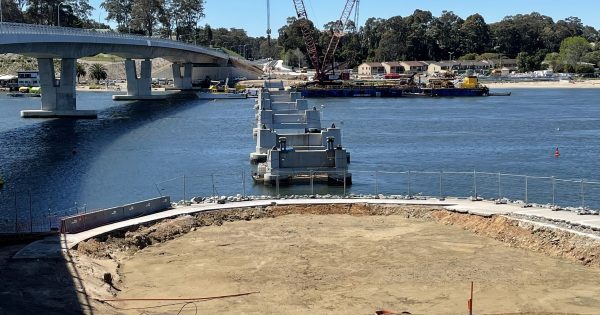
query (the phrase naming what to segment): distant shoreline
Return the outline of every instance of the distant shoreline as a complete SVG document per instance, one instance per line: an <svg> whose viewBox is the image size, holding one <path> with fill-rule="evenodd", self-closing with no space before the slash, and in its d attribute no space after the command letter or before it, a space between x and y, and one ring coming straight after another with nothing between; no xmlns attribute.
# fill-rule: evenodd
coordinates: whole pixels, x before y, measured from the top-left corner
<svg viewBox="0 0 600 315"><path fill-rule="evenodd" d="M571 89L575 88L586 89L596 89L600 88L600 80L578 80L574 81L568 82L553 81L531 82L505 82L485 83L481 83L491 89L502 89L506 88L515 89L523 88L546 89L561 89L566 88Z"/></svg>

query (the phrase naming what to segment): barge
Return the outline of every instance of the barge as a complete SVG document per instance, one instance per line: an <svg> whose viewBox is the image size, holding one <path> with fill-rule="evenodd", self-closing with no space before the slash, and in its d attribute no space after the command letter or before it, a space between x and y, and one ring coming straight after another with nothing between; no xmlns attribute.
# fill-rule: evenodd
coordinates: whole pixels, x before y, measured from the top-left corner
<svg viewBox="0 0 600 315"><path fill-rule="evenodd" d="M466 76L461 83L455 84L456 79L452 77L430 78L426 84L413 82L412 78L403 80L389 80L368 82L364 81L353 81L336 84L322 85L308 85L295 87L294 90L300 93L302 97L311 98L342 97L392 97L415 96L444 97L473 97L490 96L490 90L485 86L480 84L477 77L473 76Z"/></svg>

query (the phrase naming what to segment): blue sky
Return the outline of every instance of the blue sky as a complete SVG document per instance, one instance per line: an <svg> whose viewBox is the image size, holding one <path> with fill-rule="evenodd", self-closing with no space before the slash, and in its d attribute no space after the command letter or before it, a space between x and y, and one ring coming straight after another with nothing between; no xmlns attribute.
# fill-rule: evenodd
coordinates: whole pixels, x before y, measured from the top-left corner
<svg viewBox="0 0 600 315"><path fill-rule="evenodd" d="M600 0L576 0L566 1L544 0L507 0L497 1L475 0L426 0L414 1L392 0L360 0L360 22L361 26L368 17L376 17L387 18L398 15L403 16L410 15L415 9L428 10L438 17L443 10L453 11L458 15L464 18L474 13L480 13L488 23L499 21L505 16L536 11L549 16L557 20L572 16L578 16L585 25L590 25L596 28L600 28ZM200 25L209 24L213 27L226 27L245 28L250 36L264 36L266 31L266 0L206 0L205 9L206 17L200 21ZM338 18L345 3L345 0L304 0L307 8L309 18L319 27L328 22ZM278 29L286 23L286 17L295 16L294 6L292 0L271 0L271 28L276 38ZM107 17L105 12L96 11L92 17L95 19ZM90 0L90 4L97 8L103 0Z"/></svg>

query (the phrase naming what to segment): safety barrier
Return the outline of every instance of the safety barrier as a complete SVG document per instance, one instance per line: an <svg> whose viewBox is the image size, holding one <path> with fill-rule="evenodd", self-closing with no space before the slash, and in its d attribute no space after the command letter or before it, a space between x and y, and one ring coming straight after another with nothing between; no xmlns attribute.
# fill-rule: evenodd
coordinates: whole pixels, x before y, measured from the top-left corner
<svg viewBox="0 0 600 315"><path fill-rule="evenodd" d="M60 229L61 233L77 233L97 227L108 224L129 219L154 213L167 209L171 207L170 196L164 196L157 198L151 199L117 207L66 217L61 219Z"/></svg>

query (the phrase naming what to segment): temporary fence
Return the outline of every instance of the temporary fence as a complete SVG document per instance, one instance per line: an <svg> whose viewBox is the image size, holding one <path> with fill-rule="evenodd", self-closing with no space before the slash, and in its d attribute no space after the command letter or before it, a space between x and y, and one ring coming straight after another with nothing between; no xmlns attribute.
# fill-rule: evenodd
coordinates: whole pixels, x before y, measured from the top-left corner
<svg viewBox="0 0 600 315"><path fill-rule="evenodd" d="M553 177L535 176L473 171L372 171L350 170L351 178L345 180L347 173L343 172L336 173L315 171L294 172L283 174L267 185L253 182L253 172L241 171L224 173L185 175L156 183L153 193L162 196L171 196L172 201L189 200L195 197L220 196L244 196L335 195L339 196L362 195L380 195L397 196L405 198L416 197L472 197L484 199L505 199L515 201L520 201L524 204L536 204L567 208L577 211L600 211L600 181L580 179L564 179ZM83 204L76 204L65 209L46 209L40 200L32 200L32 192L6 189L0 190L0 233L18 233L41 232L59 229L61 218L92 212ZM293 177L293 184L288 180Z"/></svg>
<svg viewBox="0 0 600 315"><path fill-rule="evenodd" d="M27 190L5 189L0 190L0 233L24 233L45 232L54 230L58 231L61 218L70 215L87 212L87 208L85 204L79 206L76 202L72 207L57 209L48 209L40 211L40 207L39 200L33 200L31 191Z"/></svg>
<svg viewBox="0 0 600 315"><path fill-rule="evenodd" d="M437 198L458 197L469 197L485 199L501 199L520 201L524 204L536 204L575 209L600 209L600 182L582 179L564 179L551 177L473 171L370 171L351 170L351 179L345 180L347 174L343 172L336 173L315 171L289 172L282 174L266 185L253 182L252 173L245 171L217 174L185 175L156 183L156 189L162 195L170 195L175 200L186 200L198 196L210 196L259 195L272 196L295 195L394 195L406 197L433 197Z"/></svg>

